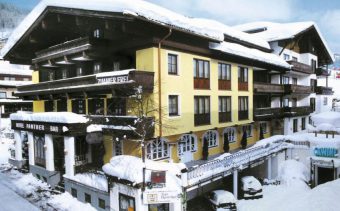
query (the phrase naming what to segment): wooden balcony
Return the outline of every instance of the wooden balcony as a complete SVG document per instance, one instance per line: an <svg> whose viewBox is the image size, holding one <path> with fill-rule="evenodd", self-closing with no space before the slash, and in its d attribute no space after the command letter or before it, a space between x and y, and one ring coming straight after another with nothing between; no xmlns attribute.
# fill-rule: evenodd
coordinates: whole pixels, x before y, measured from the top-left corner
<svg viewBox="0 0 340 211"><path fill-rule="evenodd" d="M218 89L221 90L231 90L231 81L229 80L223 80L219 79L218 82Z"/></svg>
<svg viewBox="0 0 340 211"><path fill-rule="evenodd" d="M195 114L194 117L194 124L195 126L208 125L210 124L210 113L206 114Z"/></svg>
<svg viewBox="0 0 340 211"><path fill-rule="evenodd" d="M241 91L248 91L248 82L238 82L238 90Z"/></svg>
<svg viewBox="0 0 340 211"><path fill-rule="evenodd" d="M295 61L287 61L291 66L292 64L292 70L298 72L308 74L313 74L314 72L312 66L302 63Z"/></svg>
<svg viewBox="0 0 340 211"><path fill-rule="evenodd" d="M313 112L312 108L309 106L300 106L298 107L285 107L283 108L284 112L284 116L287 117L303 116L308 115Z"/></svg>
<svg viewBox="0 0 340 211"><path fill-rule="evenodd" d="M305 95L312 93L312 89L311 86L294 85L292 84L285 84L284 87L284 92L287 94L307 94Z"/></svg>
<svg viewBox="0 0 340 211"><path fill-rule="evenodd" d="M269 107L265 108L255 108L254 111L254 120L259 121L264 121L274 119L282 118L284 116L284 112L283 108L276 108Z"/></svg>
<svg viewBox="0 0 340 211"><path fill-rule="evenodd" d="M72 78L44 82L28 85L18 87L18 90L14 94L19 97L29 100L50 100L52 95L54 99L69 97L67 98L76 98L83 97L91 93L104 95L105 94L112 94L113 90L117 93L123 95L133 95L135 91L134 88L138 86L142 86L144 92L152 92L154 85L154 73L145 71L132 70L127 73L126 71L115 71ZM121 75L118 73L121 72Z"/></svg>
<svg viewBox="0 0 340 211"><path fill-rule="evenodd" d="M272 93L283 94L284 92L284 86L280 84L262 83L258 82L254 82L254 93Z"/></svg>
<svg viewBox="0 0 340 211"><path fill-rule="evenodd" d="M210 89L210 79L208 78L194 78L194 89Z"/></svg>
<svg viewBox="0 0 340 211"><path fill-rule="evenodd" d="M327 69L321 68L317 68L316 71L316 75L319 76L329 76L330 74L331 73L326 70Z"/></svg>
<svg viewBox="0 0 340 211"><path fill-rule="evenodd" d="M332 87L329 87L317 86L315 90L316 94L325 95L332 95L334 93L332 89Z"/></svg>
<svg viewBox="0 0 340 211"><path fill-rule="evenodd" d="M248 110L244 111L238 111L238 119L241 120L248 120L249 118L249 114Z"/></svg>
<svg viewBox="0 0 340 211"><path fill-rule="evenodd" d="M227 122L231 122L231 112L219 112L219 122L222 123Z"/></svg>

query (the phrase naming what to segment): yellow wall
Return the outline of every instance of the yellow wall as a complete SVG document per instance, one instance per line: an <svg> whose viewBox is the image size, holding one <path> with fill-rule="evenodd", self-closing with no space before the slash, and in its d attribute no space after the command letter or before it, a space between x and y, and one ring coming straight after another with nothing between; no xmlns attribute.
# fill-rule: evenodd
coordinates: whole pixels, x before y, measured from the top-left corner
<svg viewBox="0 0 340 211"><path fill-rule="evenodd" d="M104 136L104 142L105 152L104 159L104 163L109 163L110 159L112 158L113 148L112 137L110 136Z"/></svg>
<svg viewBox="0 0 340 211"><path fill-rule="evenodd" d="M44 101L33 101L33 112L44 112ZM33 85L35 83L39 83L39 72L37 71L33 71L32 76L32 81Z"/></svg>

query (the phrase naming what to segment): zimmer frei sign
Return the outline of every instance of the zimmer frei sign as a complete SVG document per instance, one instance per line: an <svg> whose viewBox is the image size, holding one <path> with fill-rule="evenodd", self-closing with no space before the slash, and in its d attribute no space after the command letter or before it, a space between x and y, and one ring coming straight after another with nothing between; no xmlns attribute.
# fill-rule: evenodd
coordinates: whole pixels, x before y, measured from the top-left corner
<svg viewBox="0 0 340 211"><path fill-rule="evenodd" d="M318 157L327 157L334 158L338 157L338 150L337 148L327 147L315 147L313 150L313 154Z"/></svg>
<svg viewBox="0 0 340 211"><path fill-rule="evenodd" d="M123 74L125 75L110 75L112 76L108 75L108 76L97 77L98 83L122 83L127 82L129 81L129 77L128 74Z"/></svg>

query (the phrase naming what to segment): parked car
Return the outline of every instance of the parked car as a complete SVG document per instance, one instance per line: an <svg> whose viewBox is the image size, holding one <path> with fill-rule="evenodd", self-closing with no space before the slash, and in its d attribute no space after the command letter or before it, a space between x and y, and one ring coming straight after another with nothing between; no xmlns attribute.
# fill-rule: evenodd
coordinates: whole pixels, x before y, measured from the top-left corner
<svg viewBox="0 0 340 211"><path fill-rule="evenodd" d="M255 177L251 176L246 176L241 179L241 194L242 194L244 199L256 199L261 198L263 197L262 186L261 184Z"/></svg>
<svg viewBox="0 0 340 211"><path fill-rule="evenodd" d="M213 210L216 211L237 211L236 202L236 200L233 194L227 191L223 190L214 190L207 195L207 197Z"/></svg>

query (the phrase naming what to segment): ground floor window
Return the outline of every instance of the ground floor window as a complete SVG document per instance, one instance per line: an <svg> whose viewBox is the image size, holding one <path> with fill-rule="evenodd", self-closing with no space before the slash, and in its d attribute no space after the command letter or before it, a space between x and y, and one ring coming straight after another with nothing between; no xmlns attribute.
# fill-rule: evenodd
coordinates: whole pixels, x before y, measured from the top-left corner
<svg viewBox="0 0 340 211"><path fill-rule="evenodd" d="M91 203L92 199L91 201L91 195L86 193L85 194L85 202L92 204Z"/></svg>
<svg viewBox="0 0 340 211"><path fill-rule="evenodd" d="M149 207L149 211L169 211L169 204L150 204Z"/></svg>
<svg viewBox="0 0 340 211"><path fill-rule="evenodd" d="M45 143L45 136L42 134L34 134L34 147L35 163L36 165L45 167L45 151L44 147Z"/></svg>
<svg viewBox="0 0 340 211"><path fill-rule="evenodd" d="M196 151L197 149L196 137L190 134L184 134L180 139L178 145L178 154L181 155L185 152L191 151L192 152Z"/></svg>
<svg viewBox="0 0 340 211"><path fill-rule="evenodd" d="M123 194L119 194L119 211L134 211L135 209L135 200L134 198Z"/></svg>
<svg viewBox="0 0 340 211"><path fill-rule="evenodd" d="M105 200L104 200L100 198L98 198L98 206L103 209L107 208L106 207L106 205ZM129 209L128 211L130 211Z"/></svg>
<svg viewBox="0 0 340 211"><path fill-rule="evenodd" d="M229 143L231 143L236 142L237 136L236 128L232 127L227 127L229 128L225 128L223 133L225 137L226 136L228 139Z"/></svg>
<svg viewBox="0 0 340 211"><path fill-rule="evenodd" d="M206 139L208 143L208 147L216 147L218 144L218 132L215 130L211 130L207 131L203 136L203 140L205 141Z"/></svg>
<svg viewBox="0 0 340 211"><path fill-rule="evenodd" d="M304 130L306 129L306 118L304 117L300 120L302 120L301 125L301 129Z"/></svg>
<svg viewBox="0 0 340 211"><path fill-rule="evenodd" d="M153 160L160 159L169 158L170 153L169 152L169 145L166 140L167 139L161 138L159 139L155 139L151 141L148 142L146 146L147 152L146 151L147 157L147 158Z"/></svg>
<svg viewBox="0 0 340 211"><path fill-rule="evenodd" d="M293 119L293 131L294 133L298 131L298 119Z"/></svg>
<svg viewBox="0 0 340 211"><path fill-rule="evenodd" d="M247 136L247 138L252 137L253 136L252 131L252 125L247 125L243 126L243 132L246 132Z"/></svg>
<svg viewBox="0 0 340 211"><path fill-rule="evenodd" d="M76 198L77 198L77 190L73 188L71 188L71 195Z"/></svg>
<svg viewBox="0 0 340 211"><path fill-rule="evenodd" d="M261 123L260 122L260 127L262 130L262 131L264 134L268 132L267 129L267 123L265 122Z"/></svg>

